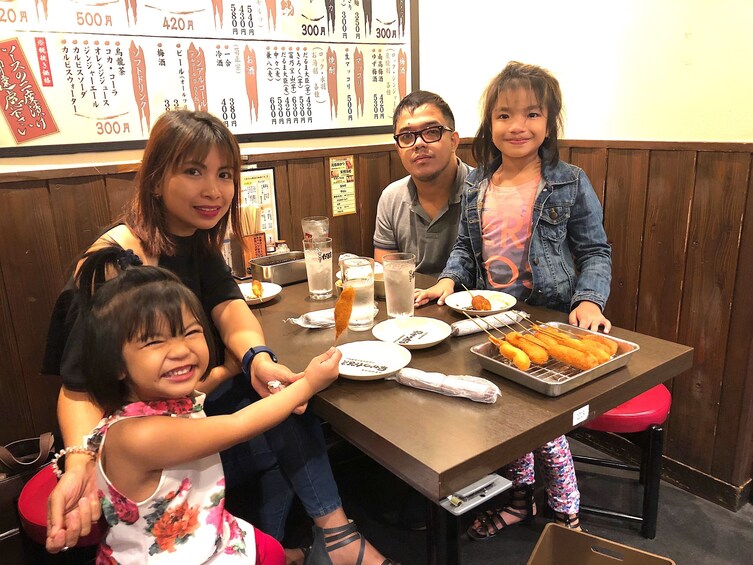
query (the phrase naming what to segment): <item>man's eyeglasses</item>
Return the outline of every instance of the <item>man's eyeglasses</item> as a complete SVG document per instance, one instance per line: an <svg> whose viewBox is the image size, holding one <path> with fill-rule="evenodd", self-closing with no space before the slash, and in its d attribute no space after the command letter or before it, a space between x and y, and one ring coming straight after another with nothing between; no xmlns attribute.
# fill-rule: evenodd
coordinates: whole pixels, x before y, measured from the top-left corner
<svg viewBox="0 0 753 565"><path fill-rule="evenodd" d="M397 134L392 136L400 148L407 148L411 147L415 144L418 137L420 136L423 141L428 144L438 142L442 137L444 131L453 132L454 130L441 125L437 126L431 126L418 131L410 131Z"/></svg>

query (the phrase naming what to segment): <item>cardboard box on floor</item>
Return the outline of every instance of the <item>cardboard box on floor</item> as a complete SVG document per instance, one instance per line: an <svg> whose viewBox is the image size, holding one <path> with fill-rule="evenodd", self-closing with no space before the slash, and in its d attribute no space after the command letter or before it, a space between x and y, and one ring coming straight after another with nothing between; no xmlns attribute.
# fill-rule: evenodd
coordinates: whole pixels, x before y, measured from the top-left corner
<svg viewBox="0 0 753 565"><path fill-rule="evenodd" d="M621 544L583 532L575 531L553 523L549 523L545 527L526 565L676 565L673 560L652 554Z"/></svg>

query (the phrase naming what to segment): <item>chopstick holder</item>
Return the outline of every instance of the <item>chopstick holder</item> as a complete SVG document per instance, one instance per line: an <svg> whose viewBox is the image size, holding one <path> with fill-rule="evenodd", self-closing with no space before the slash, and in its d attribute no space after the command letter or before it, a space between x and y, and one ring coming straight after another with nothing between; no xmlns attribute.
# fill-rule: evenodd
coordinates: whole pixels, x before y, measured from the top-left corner
<svg viewBox="0 0 753 565"><path fill-rule="evenodd" d="M497 386L487 379L466 375L446 375L436 372L425 372L414 368L406 367L397 372L394 376L389 377L385 380L395 380L400 384L449 396L468 398L473 401L484 403L494 403L501 392Z"/></svg>
<svg viewBox="0 0 753 565"><path fill-rule="evenodd" d="M529 316L526 312L510 310L499 314L481 317L477 317L472 320L468 319L455 322L451 324L451 335L456 337L468 335L483 331L476 322L487 329L500 328L504 328L506 323L512 325L520 320Z"/></svg>

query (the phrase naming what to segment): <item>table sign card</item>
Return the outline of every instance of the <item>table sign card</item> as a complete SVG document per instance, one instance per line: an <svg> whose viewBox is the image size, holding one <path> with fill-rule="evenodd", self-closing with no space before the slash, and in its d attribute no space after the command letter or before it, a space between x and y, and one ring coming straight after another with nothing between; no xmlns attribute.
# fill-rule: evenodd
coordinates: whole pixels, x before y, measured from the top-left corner
<svg viewBox="0 0 753 565"><path fill-rule="evenodd" d="M354 166L354 157L352 155L341 157L333 157L329 159L330 167L330 180L332 204L333 216L338 216L356 213L355 175Z"/></svg>

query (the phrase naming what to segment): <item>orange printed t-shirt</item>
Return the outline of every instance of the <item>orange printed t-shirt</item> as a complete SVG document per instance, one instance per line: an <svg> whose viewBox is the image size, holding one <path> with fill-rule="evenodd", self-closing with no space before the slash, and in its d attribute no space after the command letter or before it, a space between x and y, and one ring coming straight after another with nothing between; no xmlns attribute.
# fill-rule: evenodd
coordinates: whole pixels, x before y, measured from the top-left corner
<svg viewBox="0 0 753 565"><path fill-rule="evenodd" d="M490 183L485 194L481 216L482 240L482 257L487 275L487 284L490 289L504 291L520 299L527 298L532 288L532 277L528 257L529 242L531 234L533 209L540 177L518 186L510 187L498 187Z"/></svg>

